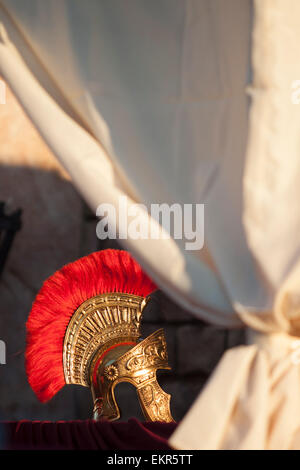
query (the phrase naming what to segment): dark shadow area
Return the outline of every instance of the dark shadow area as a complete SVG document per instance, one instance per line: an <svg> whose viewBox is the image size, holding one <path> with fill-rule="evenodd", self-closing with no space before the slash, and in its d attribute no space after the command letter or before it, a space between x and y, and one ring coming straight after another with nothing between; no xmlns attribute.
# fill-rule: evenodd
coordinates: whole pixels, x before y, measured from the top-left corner
<svg viewBox="0 0 300 470"><path fill-rule="evenodd" d="M115 388L115 397L121 413L121 421L127 421L133 417L141 421L145 421L139 402L136 390L134 386L129 383L122 382L118 384Z"/></svg>

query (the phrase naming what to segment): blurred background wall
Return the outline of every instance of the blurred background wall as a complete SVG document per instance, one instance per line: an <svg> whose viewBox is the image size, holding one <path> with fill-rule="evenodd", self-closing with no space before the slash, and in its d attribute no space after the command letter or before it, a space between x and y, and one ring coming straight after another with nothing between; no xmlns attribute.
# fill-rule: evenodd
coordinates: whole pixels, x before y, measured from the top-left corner
<svg viewBox="0 0 300 470"><path fill-rule="evenodd" d="M0 281L0 339L6 343L6 365L0 365L0 418L5 420L32 419L62 420L67 419L86 419L91 416L92 404L89 389L75 386L67 386L47 404L40 404L27 383L24 365L25 335L25 324L33 299L45 279L63 265L93 251L110 247L119 247L116 242L108 240L100 243L96 236L96 220L85 205L64 171L41 139L16 101L8 87L6 93L6 104L0 104L0 200L6 203L9 212L17 208L22 208L22 229L16 236ZM227 331L215 328L197 320L173 302L162 291L157 291L144 311L143 335L146 336L162 326L166 331L170 364L173 370L159 374L159 380L164 390L172 394L171 408L174 417L177 421L184 415L202 388L225 349L243 343L243 330ZM133 387L122 383L116 389L116 395L123 412L122 420L126 420L133 416L142 419Z"/></svg>

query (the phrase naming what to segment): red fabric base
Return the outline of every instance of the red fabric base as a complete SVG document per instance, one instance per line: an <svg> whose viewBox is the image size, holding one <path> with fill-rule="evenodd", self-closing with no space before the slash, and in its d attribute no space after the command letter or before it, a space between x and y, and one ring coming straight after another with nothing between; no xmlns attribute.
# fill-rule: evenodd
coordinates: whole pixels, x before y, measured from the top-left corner
<svg viewBox="0 0 300 470"><path fill-rule="evenodd" d="M133 418L126 422L98 422L93 420L60 422L32 421L4 422L0 423L1 438L0 447L7 450L50 450L159 450L167 450L171 448L167 445L167 440L175 429L177 423L141 422Z"/></svg>

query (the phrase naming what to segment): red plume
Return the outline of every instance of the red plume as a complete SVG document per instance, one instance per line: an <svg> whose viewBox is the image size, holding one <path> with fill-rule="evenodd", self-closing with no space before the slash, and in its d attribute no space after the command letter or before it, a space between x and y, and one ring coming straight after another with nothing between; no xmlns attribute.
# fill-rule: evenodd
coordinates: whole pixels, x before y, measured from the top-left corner
<svg viewBox="0 0 300 470"><path fill-rule="evenodd" d="M65 384L63 368L63 347L64 337L69 321L76 310L84 301L98 294L116 292L122 292L145 297L156 289L155 285L129 253L125 251L108 249L91 254L65 266L50 277L45 281L33 304L27 323L26 371L29 383L40 401L45 402L52 398Z"/></svg>

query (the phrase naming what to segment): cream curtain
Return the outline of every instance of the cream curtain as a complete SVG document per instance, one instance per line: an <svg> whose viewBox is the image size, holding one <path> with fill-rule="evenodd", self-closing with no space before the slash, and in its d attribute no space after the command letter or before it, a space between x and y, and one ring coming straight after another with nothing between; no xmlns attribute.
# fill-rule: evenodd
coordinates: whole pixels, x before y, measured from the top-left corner
<svg viewBox="0 0 300 470"><path fill-rule="evenodd" d="M249 345L231 350L225 354L208 384L169 441L174 448L244 449L249 448L299 448L300 398L299 367L296 359L299 310L299 240L300 216L298 198L300 178L299 144L300 108L291 101L292 83L300 77L299 44L299 2L295 0L185 0L123 0L89 0L88 4L77 0L56 0L42 1L1 0L0 73L9 84L40 133L70 174L74 183L94 211L101 202L110 202L117 208L119 195L127 195L130 202L205 203L205 249L188 253L177 240L123 240L127 246L161 287L192 313L214 324L230 327L249 325ZM141 211L141 220L149 221L148 213Z"/></svg>

